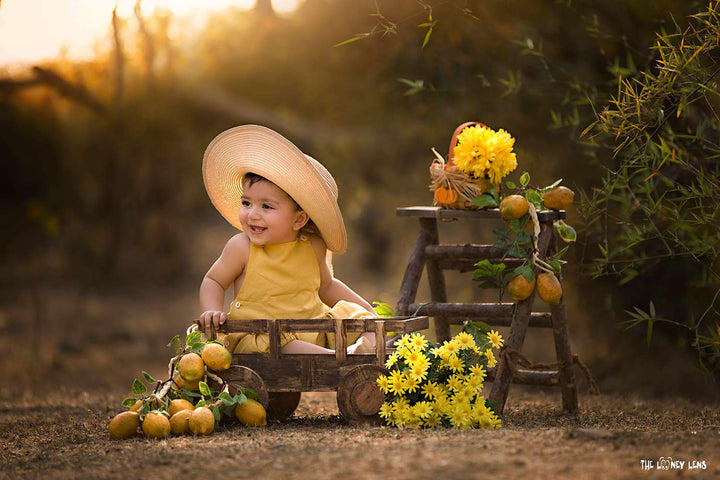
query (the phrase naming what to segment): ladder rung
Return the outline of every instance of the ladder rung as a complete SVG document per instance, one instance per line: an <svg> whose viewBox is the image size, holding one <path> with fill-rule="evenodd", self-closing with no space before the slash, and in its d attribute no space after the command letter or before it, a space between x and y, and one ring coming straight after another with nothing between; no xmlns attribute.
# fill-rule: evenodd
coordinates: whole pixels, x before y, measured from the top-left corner
<svg viewBox="0 0 720 480"><path fill-rule="evenodd" d="M429 303L427 304L411 304L408 311L412 314L417 315L436 316L449 317L456 316L479 317L512 317L515 303Z"/></svg>
<svg viewBox="0 0 720 480"><path fill-rule="evenodd" d="M462 245L458 244L443 244L439 245L428 245L425 250L427 257L434 260L453 259L480 259L484 258L493 259L501 259L506 252L505 249L500 248L489 245L484 245L466 244Z"/></svg>
<svg viewBox="0 0 720 480"><path fill-rule="evenodd" d="M513 316L499 317L476 317L464 316L462 317L443 317L449 324L458 325L462 325L466 319L473 321L480 321L492 326L496 326L507 327L511 326ZM532 312L530 318L528 326L535 328L552 328L551 312Z"/></svg>
<svg viewBox="0 0 720 480"><path fill-rule="evenodd" d="M445 259L443 260L437 260L437 265L444 270L456 270L462 273L472 271L478 268L474 265L480 260L476 259ZM505 263L507 269L514 269L522 264L524 260L518 259L506 259L502 262ZM491 264L496 264L502 261L498 259L490 259Z"/></svg>
<svg viewBox="0 0 720 480"><path fill-rule="evenodd" d="M531 385L538 385L555 386L559 384L559 372L555 370L553 371L545 371L533 370L519 369L512 375L512 383ZM488 373L488 380L494 380L495 378L496 368L492 368Z"/></svg>

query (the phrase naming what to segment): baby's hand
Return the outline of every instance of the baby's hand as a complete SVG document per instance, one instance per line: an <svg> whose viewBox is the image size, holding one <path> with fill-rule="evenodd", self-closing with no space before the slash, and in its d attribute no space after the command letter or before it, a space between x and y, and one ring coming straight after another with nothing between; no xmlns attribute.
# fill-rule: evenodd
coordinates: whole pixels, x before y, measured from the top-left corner
<svg viewBox="0 0 720 480"><path fill-rule="evenodd" d="M219 326L224 324L227 319L227 315L225 312L216 310L209 310L204 312L203 312L197 322L201 331L204 331L208 338L211 334L211 324L213 329L217 330Z"/></svg>

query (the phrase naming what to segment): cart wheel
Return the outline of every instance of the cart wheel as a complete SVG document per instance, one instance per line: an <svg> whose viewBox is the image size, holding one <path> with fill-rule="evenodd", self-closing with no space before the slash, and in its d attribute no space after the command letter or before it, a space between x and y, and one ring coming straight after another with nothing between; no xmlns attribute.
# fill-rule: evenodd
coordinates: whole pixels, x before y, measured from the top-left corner
<svg viewBox="0 0 720 480"><path fill-rule="evenodd" d="M384 401L384 395L376 383L378 376L388 374L387 370L376 365L369 364L358 366L349 371L340 381L337 391L337 401L339 409L344 418L352 424L363 425L380 425L382 420L378 413Z"/></svg>
<svg viewBox="0 0 720 480"><path fill-rule="evenodd" d="M296 409L300 401L301 396L301 392L268 392L268 402L267 414L268 418L276 421L283 422L292 416Z"/></svg>
<svg viewBox="0 0 720 480"><path fill-rule="evenodd" d="M263 380L254 370L243 366L235 365L231 365L230 368L222 372L221 376L229 386L230 393L233 397L239 388L249 388L254 390L258 396L261 404L267 410L269 402L268 399L268 393Z"/></svg>

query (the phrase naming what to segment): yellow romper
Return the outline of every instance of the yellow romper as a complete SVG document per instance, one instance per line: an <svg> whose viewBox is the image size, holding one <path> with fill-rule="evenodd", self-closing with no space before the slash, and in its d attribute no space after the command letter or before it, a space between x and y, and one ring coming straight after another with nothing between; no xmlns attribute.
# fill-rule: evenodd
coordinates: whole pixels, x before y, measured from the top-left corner
<svg viewBox="0 0 720 480"><path fill-rule="evenodd" d="M299 319L331 317L344 318L358 318L374 316L358 305L350 302L340 301L332 310L319 299L320 275L317 257L308 236L300 235L297 240L280 244L259 246L251 243L245 276L240 289L232 303L228 315L228 319ZM225 345L232 353L244 353L267 352L269 348L268 334L233 333L226 336ZM281 347L293 340L297 339L324 346L327 340L325 334L311 333L283 333L280 342ZM353 342L357 336L351 339L349 334L348 341Z"/></svg>

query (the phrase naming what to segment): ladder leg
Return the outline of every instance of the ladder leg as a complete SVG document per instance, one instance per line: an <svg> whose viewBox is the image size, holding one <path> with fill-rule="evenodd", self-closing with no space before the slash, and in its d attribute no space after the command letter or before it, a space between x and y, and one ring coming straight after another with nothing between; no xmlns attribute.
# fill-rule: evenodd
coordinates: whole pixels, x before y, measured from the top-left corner
<svg viewBox="0 0 720 480"><path fill-rule="evenodd" d="M400 294L396 309L397 315L402 316L408 315L413 312L408 311L409 305L414 302L419 284L426 262L426 247L431 244L437 243L437 224L434 229L425 227L421 218L421 229L404 274L400 290Z"/></svg>
<svg viewBox="0 0 720 480"><path fill-rule="evenodd" d="M432 302L447 303L447 293L444 273L435 260L428 260L426 265ZM446 317L434 316L436 341L441 342L446 341L450 339L450 326ZM433 239L433 244L439 244L439 234L436 219L425 218L420 220L422 229L430 232Z"/></svg>
<svg viewBox="0 0 720 480"><path fill-rule="evenodd" d="M570 346L565 303L562 297L560 304L552 307L551 312L555 347L557 358L561 365L559 368L559 380L562 396L562 400L563 410L568 413L578 413L578 405L577 390L573 370L573 360Z"/></svg>

